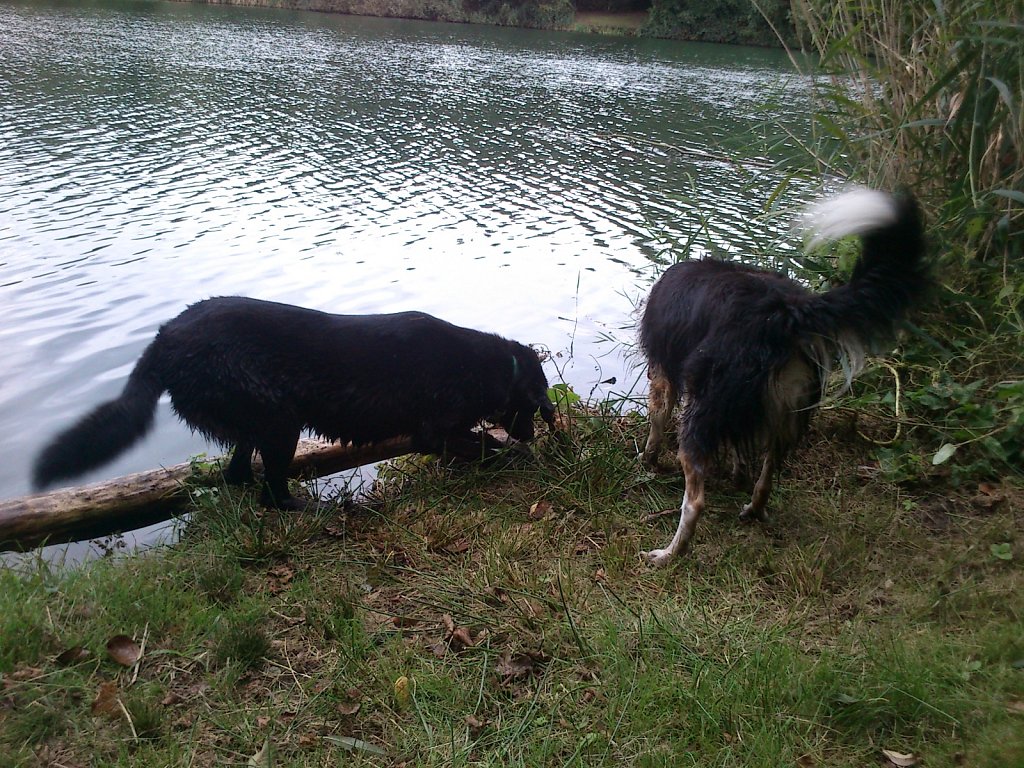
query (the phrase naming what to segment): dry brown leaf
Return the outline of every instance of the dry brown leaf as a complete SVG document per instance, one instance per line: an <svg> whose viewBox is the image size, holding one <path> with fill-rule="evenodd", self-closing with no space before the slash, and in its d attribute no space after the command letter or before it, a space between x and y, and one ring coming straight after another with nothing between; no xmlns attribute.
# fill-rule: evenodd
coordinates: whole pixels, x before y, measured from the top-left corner
<svg viewBox="0 0 1024 768"><path fill-rule="evenodd" d="M324 532L328 535L335 538L345 538L347 532L346 529L347 526L343 523L340 524L336 523L329 523L324 528Z"/></svg>
<svg viewBox="0 0 1024 768"><path fill-rule="evenodd" d="M1005 497L1001 495L993 495L979 494L972 497L970 501L974 508L982 512L993 512L995 508L1001 504Z"/></svg>
<svg viewBox="0 0 1024 768"><path fill-rule="evenodd" d="M445 553L452 555L459 555L469 551L472 545L469 539L461 538L460 539L450 542L442 548Z"/></svg>
<svg viewBox="0 0 1024 768"><path fill-rule="evenodd" d="M118 704L118 688L117 681L109 681L101 684L97 690L97 693L91 705L91 711L93 715L103 715L117 717L121 716Z"/></svg>
<svg viewBox="0 0 1024 768"><path fill-rule="evenodd" d="M979 483L978 488L979 493L990 496L998 493L1000 489L998 484L986 481Z"/></svg>
<svg viewBox="0 0 1024 768"><path fill-rule="evenodd" d="M161 700L160 704L163 706L173 706L181 703L182 697L177 693L172 691L167 693Z"/></svg>
<svg viewBox="0 0 1024 768"><path fill-rule="evenodd" d="M345 692L346 700L337 705L337 710L340 714L349 716L357 713L361 706L362 693L358 688L352 687Z"/></svg>
<svg viewBox="0 0 1024 768"><path fill-rule="evenodd" d="M465 716L465 722L469 729L469 732L471 739L476 740L481 734L487 724L486 718L479 718L472 714Z"/></svg>
<svg viewBox="0 0 1024 768"><path fill-rule="evenodd" d="M296 571L293 565L289 563L281 563L270 568L267 572L269 579L268 587L271 593L276 595L290 587L290 585L296 575Z"/></svg>
<svg viewBox="0 0 1024 768"><path fill-rule="evenodd" d="M450 638L450 647L457 652L466 647L471 647L476 644L469 630L464 627L458 627L453 632Z"/></svg>
<svg viewBox="0 0 1024 768"><path fill-rule="evenodd" d="M495 605L501 605L508 602L509 598L507 592L500 587L488 586L483 591L488 599L488 603Z"/></svg>
<svg viewBox="0 0 1024 768"><path fill-rule="evenodd" d="M430 649L434 656L440 659L445 657L448 652L448 643L444 640L438 640L438 641L430 645Z"/></svg>
<svg viewBox="0 0 1024 768"><path fill-rule="evenodd" d="M81 646L72 646L58 655L55 660L58 665L67 666L83 662L91 657L91 652L87 649Z"/></svg>
<svg viewBox="0 0 1024 768"><path fill-rule="evenodd" d="M495 668L499 675L508 680L512 680L528 676L536 673L539 667L548 661L547 655L540 652L525 652L513 654L507 651L496 662Z"/></svg>
<svg viewBox="0 0 1024 768"><path fill-rule="evenodd" d="M451 635L455 630L456 626L453 617L448 613L442 615L441 619L446 633L446 638L451 636Z"/></svg>
<svg viewBox="0 0 1024 768"><path fill-rule="evenodd" d="M891 764L900 768L909 768L916 765L920 762L920 758L910 753L902 753L891 750L883 749L881 752Z"/></svg>
<svg viewBox="0 0 1024 768"><path fill-rule="evenodd" d="M108 654L112 660L121 665L127 667L133 666L139 659L141 655L141 649L132 639L125 635L116 635L108 640L106 646Z"/></svg>
<svg viewBox="0 0 1024 768"><path fill-rule="evenodd" d="M522 597L519 601L520 606L523 613L527 618L534 619L541 617L546 612L544 604L539 600L532 598Z"/></svg>
<svg viewBox="0 0 1024 768"><path fill-rule="evenodd" d="M36 667L29 666L16 669L7 676L7 680L14 681L28 681L43 676L43 670Z"/></svg>
<svg viewBox="0 0 1024 768"><path fill-rule="evenodd" d="M528 516L530 520L540 520L549 515L552 511L552 503L542 500L531 505Z"/></svg>

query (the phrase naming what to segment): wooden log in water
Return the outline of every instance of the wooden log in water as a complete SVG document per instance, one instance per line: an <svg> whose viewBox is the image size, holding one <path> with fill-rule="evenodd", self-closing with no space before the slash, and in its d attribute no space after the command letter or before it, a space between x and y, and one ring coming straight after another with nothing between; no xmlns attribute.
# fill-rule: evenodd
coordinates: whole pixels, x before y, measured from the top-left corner
<svg viewBox="0 0 1024 768"><path fill-rule="evenodd" d="M63 489L0 501L0 551L25 550L45 544L55 544L87 539L140 528L170 518L183 509L189 498L186 483L192 485L215 484L219 479L219 469L198 469L190 462L134 474L89 486ZM289 470L289 477L317 475L324 476L355 467L400 456L412 451L412 438L400 437L365 446L342 445L313 440L301 440ZM258 455L253 467L261 469Z"/></svg>

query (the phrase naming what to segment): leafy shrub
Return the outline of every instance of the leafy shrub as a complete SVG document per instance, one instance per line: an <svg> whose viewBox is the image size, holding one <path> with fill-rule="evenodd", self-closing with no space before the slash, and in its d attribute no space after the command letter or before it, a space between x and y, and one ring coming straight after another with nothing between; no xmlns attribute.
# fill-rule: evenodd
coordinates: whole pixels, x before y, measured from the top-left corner
<svg viewBox="0 0 1024 768"><path fill-rule="evenodd" d="M794 30L790 12L790 3L783 0L765 0L756 3L749 0L654 0L651 6L649 20L642 33L647 36L711 42L778 46L780 35L785 42L793 42Z"/></svg>

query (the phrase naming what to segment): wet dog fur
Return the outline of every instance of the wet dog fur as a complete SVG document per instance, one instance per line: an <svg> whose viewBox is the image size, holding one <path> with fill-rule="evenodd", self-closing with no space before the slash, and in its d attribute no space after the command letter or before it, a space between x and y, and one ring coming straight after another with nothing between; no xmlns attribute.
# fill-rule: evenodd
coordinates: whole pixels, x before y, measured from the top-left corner
<svg viewBox="0 0 1024 768"><path fill-rule="evenodd" d="M647 468L657 468L659 451L675 405L680 404L677 457L686 484L677 529L668 546L644 553L649 564L663 566L687 549L705 505L705 479L712 465L725 455L760 468L750 502L743 507L740 518L764 520L774 477L788 452L800 442L820 401L830 372L838 363L849 378L863 366L864 356L880 341L890 337L895 323L928 286L924 260L925 245L921 215L914 197L858 188L818 204L807 212L804 225L815 234L812 244L853 234L861 236L861 254L848 283L822 293L814 293L787 276L731 262L708 260L682 262L669 268L655 284L644 306L639 339L648 362L650 432L641 457Z"/></svg>
<svg viewBox="0 0 1024 768"><path fill-rule="evenodd" d="M252 452L260 452L264 466L263 501L277 507L301 507L288 490L286 472L301 433L308 431L330 440L367 444L399 436L411 436L416 452L435 453L480 450L480 439L470 431L484 418L503 427L516 441L534 438L533 415L538 412L551 425L554 413L540 361L534 349L500 336L460 327L421 312L366 315L336 315L289 305L240 297L220 297L201 301L162 326L137 363L119 397L96 408L49 443L34 462L33 483L37 489L79 475L112 460L149 432L159 397L169 391L173 409L183 421L212 441L235 448L224 478L235 485L253 481Z"/></svg>

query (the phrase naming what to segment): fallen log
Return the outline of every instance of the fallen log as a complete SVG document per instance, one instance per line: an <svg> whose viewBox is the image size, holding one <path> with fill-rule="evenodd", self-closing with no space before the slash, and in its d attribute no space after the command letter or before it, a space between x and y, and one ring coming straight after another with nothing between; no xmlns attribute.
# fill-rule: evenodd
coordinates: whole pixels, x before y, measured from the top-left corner
<svg viewBox="0 0 1024 768"><path fill-rule="evenodd" d="M63 489L0 501L0 551L23 551L45 544L56 544L95 538L138 528L169 519L184 507L189 498L187 485L212 485L219 481L219 467L203 468L190 461L170 467L134 474L88 486ZM412 452L412 438L400 437L365 446L344 445L313 440L301 440L289 469L289 477L317 475L323 476L403 455ZM253 467L261 470L261 463L257 454Z"/></svg>

